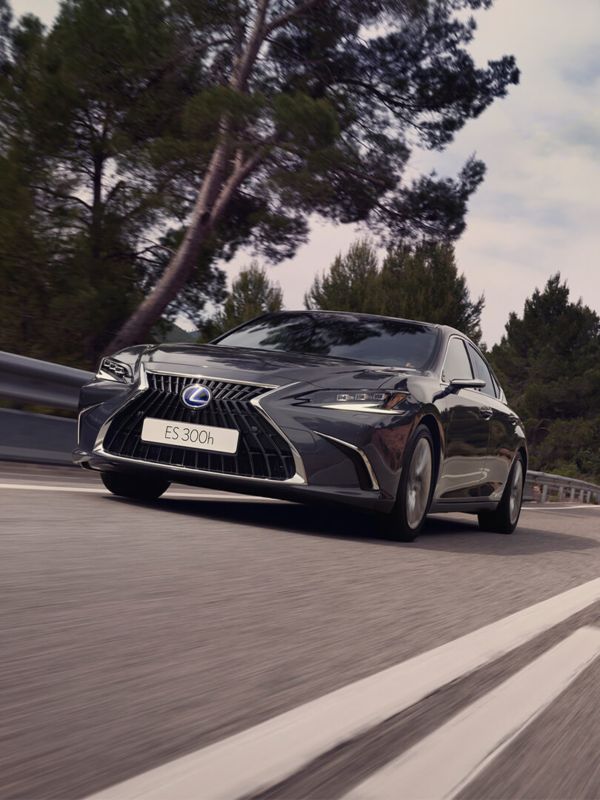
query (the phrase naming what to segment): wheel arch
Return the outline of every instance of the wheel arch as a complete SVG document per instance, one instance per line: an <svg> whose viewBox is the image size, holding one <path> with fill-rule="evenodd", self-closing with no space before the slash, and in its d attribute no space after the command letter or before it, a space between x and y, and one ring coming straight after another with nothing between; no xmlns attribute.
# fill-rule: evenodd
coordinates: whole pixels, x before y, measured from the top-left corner
<svg viewBox="0 0 600 800"><path fill-rule="evenodd" d="M436 485L439 478L442 458L442 434L439 421L435 415L427 411L419 421L418 423L426 426L431 434L434 446L434 473L436 477Z"/></svg>
<svg viewBox="0 0 600 800"><path fill-rule="evenodd" d="M527 474L528 464L528 455L527 448L525 443L521 443L517 450L517 455L520 455L523 461L524 469L524 473Z"/></svg>

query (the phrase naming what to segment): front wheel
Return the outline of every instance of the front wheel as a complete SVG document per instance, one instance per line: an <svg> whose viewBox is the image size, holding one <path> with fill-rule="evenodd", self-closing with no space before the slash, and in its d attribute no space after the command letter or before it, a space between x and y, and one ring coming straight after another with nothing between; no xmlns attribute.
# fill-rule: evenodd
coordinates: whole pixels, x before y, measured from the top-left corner
<svg viewBox="0 0 600 800"><path fill-rule="evenodd" d="M141 476L137 476L130 474L115 472L102 472L101 477L105 486L112 494L129 499L144 501L152 501L157 499L170 487L170 482L162 477L145 475Z"/></svg>
<svg viewBox="0 0 600 800"><path fill-rule="evenodd" d="M524 490L525 476L524 464L521 455L518 455L513 464L500 502L495 511L479 513L478 518L480 529L486 531L507 534L512 534L516 528L519 520L522 504Z"/></svg>
<svg viewBox="0 0 600 800"><path fill-rule="evenodd" d="M434 485L434 449L432 436L426 425L419 425L405 455L396 504L388 519L388 530L392 537L399 541L410 542L414 540L423 526L430 506Z"/></svg>

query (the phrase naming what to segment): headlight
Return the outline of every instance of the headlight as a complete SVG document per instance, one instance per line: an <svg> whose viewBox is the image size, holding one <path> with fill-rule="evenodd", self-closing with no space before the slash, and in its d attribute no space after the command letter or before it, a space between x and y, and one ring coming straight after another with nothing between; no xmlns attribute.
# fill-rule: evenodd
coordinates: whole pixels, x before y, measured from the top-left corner
<svg viewBox="0 0 600 800"><path fill-rule="evenodd" d="M96 378L100 379L118 381L124 383L131 383L133 380L133 371L131 365L115 357L104 357L101 362L97 373Z"/></svg>
<svg viewBox="0 0 600 800"><path fill-rule="evenodd" d="M308 405L324 408L346 411L361 411L375 413L390 413L397 414L403 411L401 407L408 397L407 392L395 392L372 390L324 390L311 393L308 398Z"/></svg>

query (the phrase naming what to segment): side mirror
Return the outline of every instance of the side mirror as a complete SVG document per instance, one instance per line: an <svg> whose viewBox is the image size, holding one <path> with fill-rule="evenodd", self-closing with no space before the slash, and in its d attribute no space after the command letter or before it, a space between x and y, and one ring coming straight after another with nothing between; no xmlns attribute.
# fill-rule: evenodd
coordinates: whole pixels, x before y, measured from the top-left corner
<svg viewBox="0 0 600 800"><path fill-rule="evenodd" d="M480 379L466 378L452 379L449 386L451 392L457 392L461 389L469 388L472 389L483 389L486 385L486 381Z"/></svg>

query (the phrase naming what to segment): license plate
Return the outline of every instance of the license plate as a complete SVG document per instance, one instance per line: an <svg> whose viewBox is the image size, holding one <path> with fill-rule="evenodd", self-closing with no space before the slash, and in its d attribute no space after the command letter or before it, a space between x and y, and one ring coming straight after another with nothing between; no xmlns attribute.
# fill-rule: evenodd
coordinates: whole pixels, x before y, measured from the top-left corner
<svg viewBox="0 0 600 800"><path fill-rule="evenodd" d="M236 453L239 439L239 431L233 429L223 428L152 418L146 418L143 424L141 436L142 441L164 445L212 451L230 454Z"/></svg>

